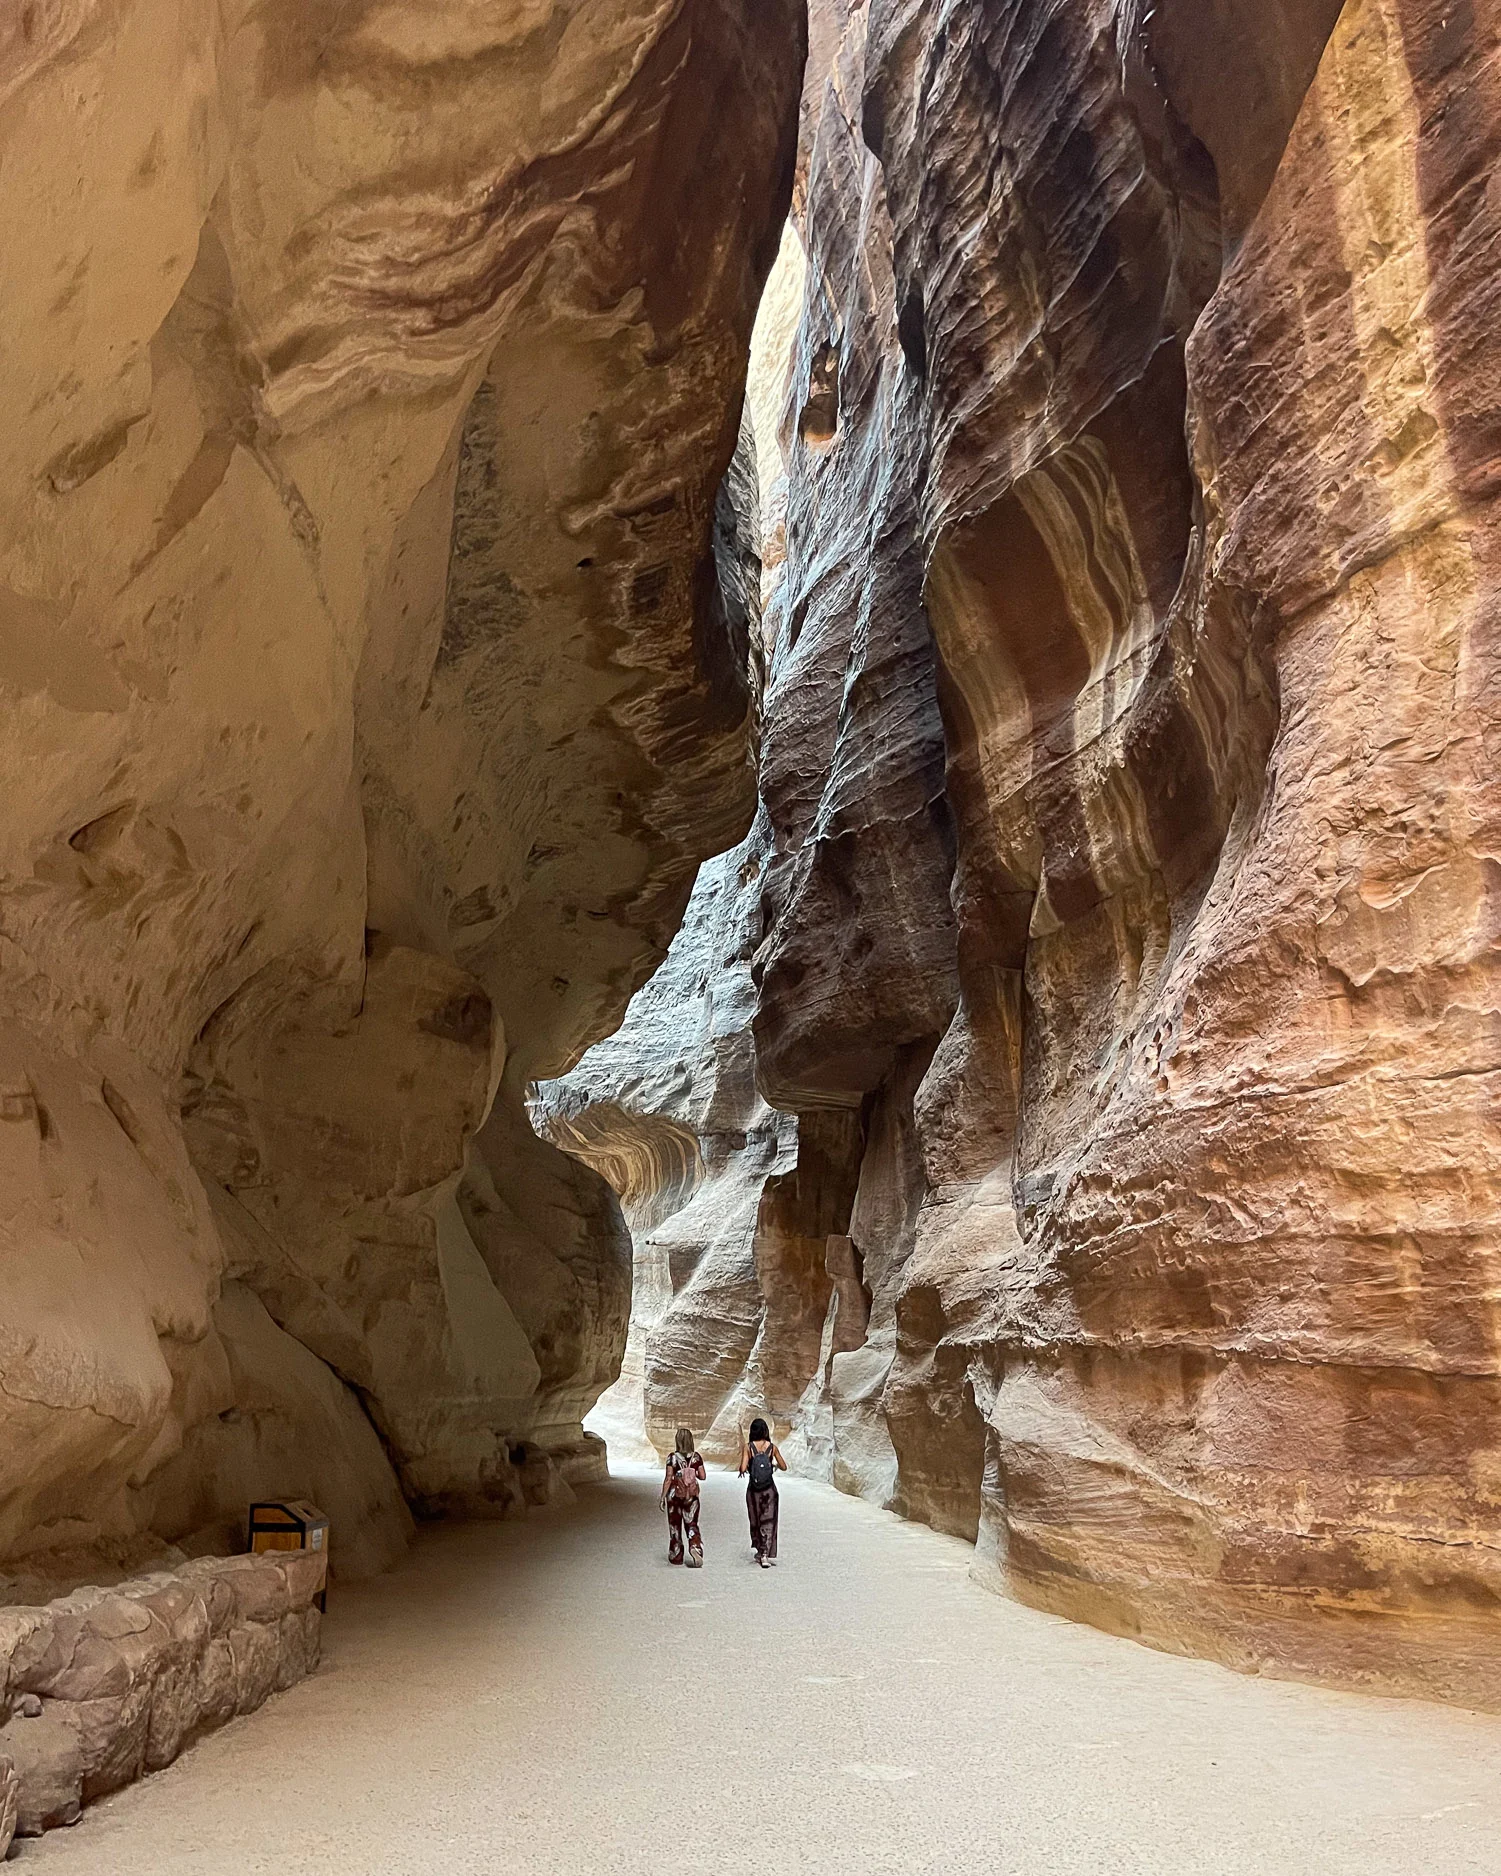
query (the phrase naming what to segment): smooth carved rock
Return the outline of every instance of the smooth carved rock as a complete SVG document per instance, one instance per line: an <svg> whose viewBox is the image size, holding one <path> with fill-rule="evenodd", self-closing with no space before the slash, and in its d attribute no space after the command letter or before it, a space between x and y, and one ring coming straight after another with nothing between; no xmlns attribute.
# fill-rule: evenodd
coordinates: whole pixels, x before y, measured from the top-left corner
<svg viewBox="0 0 1501 1876"><path fill-rule="evenodd" d="M0 38L0 131L7 149L0 298L9 345L0 437L0 687L7 713L0 1074L0 1558L34 1572L152 1536L191 1548L222 1541L250 1495L301 1490L335 1510L334 1561L356 1574L391 1560L418 1508L509 1512L601 1464L578 1419L613 1374L625 1332L627 1237L608 1189L525 1134L523 1089L608 1030L666 950L701 859L741 837L751 817L756 660L739 545L715 520L719 486L736 446L748 334L791 190L805 31L794 0L642 9L584 0L539 34L530 9L453 4L356 12L80 1Z"/></svg>
<svg viewBox="0 0 1501 1876"><path fill-rule="evenodd" d="M795 1125L773 1113L757 1093L749 1023L754 994L749 974L760 834L755 829L745 843L702 869L682 927L661 969L635 999L622 1029L590 1051L573 1072L538 1089L535 1118L550 1138L609 1178L619 1194L634 1237L635 1279L630 1333L621 1382L606 1405L617 1420L662 1451L670 1450L678 1423L691 1424L705 1453L728 1459L736 1449L739 1419L760 1403L748 1369L767 1306L758 1271L758 1220L765 1180L795 1157Z"/></svg>
<svg viewBox="0 0 1501 1876"><path fill-rule="evenodd" d="M799 1203L797 1122L770 1109L758 1091L751 961L757 942L768 827L760 816L743 843L701 869L679 931L660 970L635 998L617 1034L596 1045L569 1075L541 1085L532 1106L535 1123L549 1138L607 1178L620 1197L633 1238L634 1278L631 1324L620 1380L604 1403L605 1420L622 1449L668 1451L680 1424L691 1424L706 1455L727 1461L738 1453L741 1426L758 1410L788 1424L817 1354L801 1325L827 1293L822 1222ZM758 484L781 479L781 450L749 427L749 412L772 409L787 363L762 317L753 346L747 421L734 471L721 492L722 528L733 538L748 636L761 649L765 524L776 497ZM769 292L769 318L786 339L788 283L801 271L797 244L786 240Z"/></svg>
<svg viewBox="0 0 1501 1876"><path fill-rule="evenodd" d="M195 1550L234 1551L244 1542L245 1506L284 1492L289 1481L301 1480L332 1523L331 1555L340 1576L349 1580L387 1569L404 1554L413 1521L378 1435L350 1388L303 1343L276 1324L263 1301L242 1277L224 1283L212 1320L228 1364L227 1396L236 1404L190 1428L180 1451L140 1489L139 1515L152 1526L186 1534L184 1544ZM231 1251L244 1237L227 1198L219 1214L221 1237Z"/></svg>

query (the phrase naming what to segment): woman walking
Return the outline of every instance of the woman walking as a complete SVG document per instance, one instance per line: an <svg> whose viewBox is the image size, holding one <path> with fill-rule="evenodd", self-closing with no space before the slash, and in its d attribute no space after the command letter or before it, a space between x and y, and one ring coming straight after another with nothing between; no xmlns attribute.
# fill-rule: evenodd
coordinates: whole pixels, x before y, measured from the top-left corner
<svg viewBox="0 0 1501 1876"><path fill-rule="evenodd" d="M757 1563L764 1569L776 1564L779 1496L775 1480L775 1470L787 1470L786 1463L773 1441L766 1421L759 1416L752 1420L748 1437L742 1440L739 1474L748 1474L747 1501L752 1548Z"/></svg>
<svg viewBox="0 0 1501 1876"><path fill-rule="evenodd" d="M667 1512L669 1524L669 1562L675 1565L683 1564L686 1539L687 1567L696 1568L702 1566L703 1550L699 1526L700 1484L706 1474L705 1463L696 1450L693 1431L683 1425L676 1429L676 1446L667 1461L660 1501Z"/></svg>

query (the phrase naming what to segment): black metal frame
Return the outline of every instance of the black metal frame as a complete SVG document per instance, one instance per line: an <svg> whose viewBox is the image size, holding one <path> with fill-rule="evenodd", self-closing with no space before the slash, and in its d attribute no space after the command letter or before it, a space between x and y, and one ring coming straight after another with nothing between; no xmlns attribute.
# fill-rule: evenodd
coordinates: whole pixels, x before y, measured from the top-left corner
<svg viewBox="0 0 1501 1876"><path fill-rule="evenodd" d="M254 1539L257 1534L287 1534L290 1530L300 1535L304 1541L295 1548L307 1550L308 1522L300 1518L286 1501L257 1501L249 1507L247 1534L247 1551L254 1552ZM320 1612L326 1614L327 1606L327 1554L325 1550L325 1584L315 1599ZM274 1511L280 1514L281 1522L275 1523L260 1522L256 1513Z"/></svg>

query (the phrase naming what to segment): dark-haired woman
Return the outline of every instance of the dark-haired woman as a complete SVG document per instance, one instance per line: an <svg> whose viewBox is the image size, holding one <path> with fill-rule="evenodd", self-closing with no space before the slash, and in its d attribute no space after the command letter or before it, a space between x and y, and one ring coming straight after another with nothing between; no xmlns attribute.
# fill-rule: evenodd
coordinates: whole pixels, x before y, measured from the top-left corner
<svg viewBox="0 0 1501 1876"><path fill-rule="evenodd" d="M758 1416L751 1423L748 1436L743 1438L738 1471L741 1475L749 1474L747 1501L752 1549L757 1563L763 1568L771 1567L776 1562L779 1496L774 1472L787 1470L786 1463L773 1441L766 1420Z"/></svg>

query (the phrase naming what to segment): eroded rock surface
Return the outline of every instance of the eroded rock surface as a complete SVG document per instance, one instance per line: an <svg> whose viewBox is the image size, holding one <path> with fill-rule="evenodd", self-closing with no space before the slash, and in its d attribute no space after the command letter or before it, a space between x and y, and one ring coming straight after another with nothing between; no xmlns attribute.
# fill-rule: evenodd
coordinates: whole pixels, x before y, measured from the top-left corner
<svg viewBox="0 0 1501 1876"><path fill-rule="evenodd" d="M899 301L921 306L927 457L922 494L929 616L939 651L959 866L961 1008L917 1101L931 1190L908 1275L893 1390L909 1405L914 1509L953 1466L927 1369L957 1345L987 1427L981 1549L1004 1583L1043 1606L1230 1659L1494 1702L1497 1345L1487 1299L1496 1244L1494 778L1475 765L1494 730L1479 689L1494 666L1494 458L1474 443L1498 418L1491 343L1500 219L1477 179L1498 132L1475 102L1495 83L1496 20L1413 4L1294 8L1262 37L1173 7L1118 20L1119 62L1099 55L1107 8L1005 8L938 43L923 12L885 12L867 70L866 123L878 125L896 233ZM978 176L952 129L964 100L1007 152L983 265L953 266ZM905 109L912 33L931 50L920 117ZM1071 164L1092 183L1060 194Z"/></svg>
<svg viewBox="0 0 1501 1876"><path fill-rule="evenodd" d="M301 1491L333 1511L335 1564L356 1571L388 1562L418 1511L518 1511L600 1464L578 1420L616 1370L626 1327L629 1244L609 1188L526 1128L522 1089L610 1028L668 946L700 860L740 839L752 815L755 655L734 540L715 528L716 492L736 445L749 329L790 196L804 31L799 7L577 0L558 6L79 3L0 27L4 330L0 659L8 812L0 856L0 1557L26 1565L143 1536L208 1540L256 1494Z"/></svg>
<svg viewBox="0 0 1501 1876"><path fill-rule="evenodd" d="M1052 1610L1239 1665L1498 1704L1497 1209L1497 573L1501 395L1497 350L1501 12L1413 0L1302 0L1278 7L1057 0L836 0L814 8L795 209L809 267L785 413L786 563L771 602L753 1042L764 1097L799 1123L798 1176L823 1196L823 1283L791 1282L778 1335L808 1371L793 1438L804 1465L978 1543L980 1566L998 1585ZM655 1384L671 1390L707 1359L699 1338Z"/></svg>

